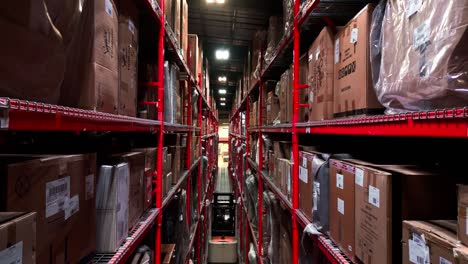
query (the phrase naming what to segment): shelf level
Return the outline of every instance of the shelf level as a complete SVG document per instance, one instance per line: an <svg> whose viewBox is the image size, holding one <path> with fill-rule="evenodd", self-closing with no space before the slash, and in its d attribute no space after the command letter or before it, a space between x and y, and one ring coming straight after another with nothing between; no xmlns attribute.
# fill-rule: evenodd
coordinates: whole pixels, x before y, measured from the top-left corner
<svg viewBox="0 0 468 264"><path fill-rule="evenodd" d="M296 131L300 134L335 135L370 136L420 137L455 138L468 138L468 109L464 108L458 109L451 109L431 111L427 111L390 115L382 115L362 117L354 117L324 121L301 123L296 124ZM247 130L251 133L257 132L278 133L292 133L292 124L282 124L275 126L271 126L255 127Z"/></svg>
<svg viewBox="0 0 468 264"><path fill-rule="evenodd" d="M47 131L52 132L56 131L61 132L79 132L100 131L123 132L157 132L160 128L161 122L153 120L124 116L74 108L15 99L0 97L0 130L19 131ZM165 132L182 132L199 131L198 127L175 124L164 123L164 127Z"/></svg>
<svg viewBox="0 0 468 264"><path fill-rule="evenodd" d="M125 263L140 244L153 225L157 216L161 210L158 209L151 209L143 215L137 225L130 233L123 245L113 254L109 253L101 254L96 254L90 262L94 264L107 263Z"/></svg>

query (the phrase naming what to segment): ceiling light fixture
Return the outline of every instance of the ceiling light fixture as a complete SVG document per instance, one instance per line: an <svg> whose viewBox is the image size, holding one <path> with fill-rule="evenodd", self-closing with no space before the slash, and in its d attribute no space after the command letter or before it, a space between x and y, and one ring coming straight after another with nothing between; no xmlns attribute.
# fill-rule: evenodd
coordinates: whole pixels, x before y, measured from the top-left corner
<svg viewBox="0 0 468 264"><path fill-rule="evenodd" d="M224 4L225 2L225 0L206 0L206 3L209 4L215 4L213 3L220 4Z"/></svg>
<svg viewBox="0 0 468 264"><path fill-rule="evenodd" d="M219 76L218 79L219 82L225 83L227 81L227 77L225 76Z"/></svg>
<svg viewBox="0 0 468 264"><path fill-rule="evenodd" d="M226 101L226 98L222 97L221 96L220 101Z"/></svg>
<svg viewBox="0 0 468 264"><path fill-rule="evenodd" d="M221 106L225 106L226 104L222 102L223 103L220 103Z"/></svg>
<svg viewBox="0 0 468 264"><path fill-rule="evenodd" d="M228 60L230 56L230 54L229 50L225 49L218 49L217 51L216 49L215 56L217 60Z"/></svg>
<svg viewBox="0 0 468 264"><path fill-rule="evenodd" d="M219 92L219 94L226 94L227 92L227 90L225 89L220 89Z"/></svg>

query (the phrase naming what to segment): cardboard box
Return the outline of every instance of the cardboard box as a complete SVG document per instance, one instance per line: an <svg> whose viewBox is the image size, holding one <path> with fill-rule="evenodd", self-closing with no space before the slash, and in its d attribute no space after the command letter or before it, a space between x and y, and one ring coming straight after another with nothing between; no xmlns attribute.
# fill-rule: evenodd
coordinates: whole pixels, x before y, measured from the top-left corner
<svg viewBox="0 0 468 264"><path fill-rule="evenodd" d="M145 193L146 185L144 173L145 171L145 154L142 152L131 152L129 153L117 154L113 155L113 158L117 159L117 162L122 163L127 163L130 169L128 199L129 204L128 205L129 208L128 213L128 229L131 230L138 222L140 218L144 211L144 203L146 195Z"/></svg>
<svg viewBox="0 0 468 264"><path fill-rule="evenodd" d="M0 260L4 263L15 263L32 264L36 263L36 213L0 212Z"/></svg>
<svg viewBox="0 0 468 264"><path fill-rule="evenodd" d="M458 221L458 238L464 245L468 245L468 231L467 226L468 220L467 215L468 217L468 185L458 185L458 213L457 217Z"/></svg>
<svg viewBox="0 0 468 264"><path fill-rule="evenodd" d="M402 264L421 263L457 263L455 258L454 249L458 247L459 243L454 232L432 223L421 221L403 221L403 238L402 242L403 254Z"/></svg>
<svg viewBox="0 0 468 264"><path fill-rule="evenodd" d="M275 95L274 92L269 92L267 98L266 108L267 110L267 125L273 124L273 122L278 116L280 109L279 99L278 96Z"/></svg>
<svg viewBox="0 0 468 264"><path fill-rule="evenodd" d="M335 39L334 70L334 117L340 117L350 115L360 115L365 114L380 113L382 108L376 97L373 87L370 67L369 50L369 40L370 28L372 17L373 5L369 4L362 10L345 26L338 32Z"/></svg>
<svg viewBox="0 0 468 264"><path fill-rule="evenodd" d="M0 180L0 192L4 198L0 202L0 211L29 212L36 211L37 235L36 260L37 263L48 263L50 259L60 263L68 262L76 263L96 250L96 229L95 188L96 160L95 154L52 156L38 155L1 155L0 160L0 174L4 176Z"/></svg>
<svg viewBox="0 0 468 264"><path fill-rule="evenodd" d="M172 154L171 155L171 160L172 180L172 184L177 184L183 170L183 161L182 159L183 147L179 146L169 146L168 149L168 153Z"/></svg>
<svg viewBox="0 0 468 264"><path fill-rule="evenodd" d="M120 0L119 29L119 52L118 56L119 62L119 93L118 91L119 105L118 110L119 114L135 117L136 115L137 101L138 77L138 34L139 22L137 6L130 0Z"/></svg>
<svg viewBox="0 0 468 264"><path fill-rule="evenodd" d="M180 46L181 42L180 43L181 34L180 36L181 30L181 1L179 0L172 0L172 17L173 21L172 24L172 28L175 34L175 38L179 43Z"/></svg>
<svg viewBox="0 0 468 264"><path fill-rule="evenodd" d="M195 34L188 34L189 47L190 55L189 65L192 76L198 79L198 74L200 73L198 67L200 58L199 57L199 51L198 53L199 47L199 40L197 35Z"/></svg>
<svg viewBox="0 0 468 264"><path fill-rule="evenodd" d="M456 257L455 264L468 264L468 248L464 246L460 246L460 247L454 249L454 254Z"/></svg>
<svg viewBox="0 0 468 264"><path fill-rule="evenodd" d="M174 264L175 262L175 244L162 244L161 247L161 255L162 263L165 264Z"/></svg>
<svg viewBox="0 0 468 264"><path fill-rule="evenodd" d="M333 45L334 35L330 28L325 27L320 33L309 49L308 56L308 60L309 66L308 70L309 96L309 121L320 121L334 118L333 117L333 98L334 68Z"/></svg>
<svg viewBox="0 0 468 264"><path fill-rule="evenodd" d="M364 263L392 263L401 258L400 244L401 238L397 231L401 229L401 224L404 220L454 219L456 210L456 184L460 182L467 182L464 178L456 174L451 176L450 172L424 170L416 166L406 165L388 165L376 164L355 160L346 160L354 165L355 171L355 230L356 234L355 245L355 255ZM424 192L415 192L416 189Z"/></svg>
<svg viewBox="0 0 468 264"><path fill-rule="evenodd" d="M82 8L81 20L67 48L67 62L64 80L62 84L60 104L70 106L116 114L118 113L118 91L119 84L118 73L119 69L118 62L118 14L113 0L96 0L85 2Z"/></svg>
<svg viewBox="0 0 468 264"><path fill-rule="evenodd" d="M313 202L314 174L313 162L315 155L312 153L301 151L299 153L299 208L311 221L313 217L313 210L316 205Z"/></svg>
<svg viewBox="0 0 468 264"><path fill-rule="evenodd" d="M123 163L113 166L104 165L100 167L99 177L97 187L96 207L97 215L97 244L96 251L102 253L106 253L115 252L125 240L128 234L129 204L129 193L130 169L127 163Z"/></svg>
<svg viewBox="0 0 468 264"><path fill-rule="evenodd" d="M281 123L290 123L292 116L292 88L291 86L292 82L290 76L291 78L291 73L292 71L288 69L281 75L280 84L280 92L279 96L280 106L280 119Z"/></svg>
<svg viewBox="0 0 468 264"><path fill-rule="evenodd" d="M181 46L185 60L188 61L188 7L187 0L180 0L181 2L181 9L182 7L181 16L181 38L180 40Z"/></svg>
<svg viewBox="0 0 468 264"><path fill-rule="evenodd" d="M353 164L344 161L334 160L330 160L330 200L329 204L330 220L330 236L337 244L342 251L352 260L354 260L355 248L355 168Z"/></svg>

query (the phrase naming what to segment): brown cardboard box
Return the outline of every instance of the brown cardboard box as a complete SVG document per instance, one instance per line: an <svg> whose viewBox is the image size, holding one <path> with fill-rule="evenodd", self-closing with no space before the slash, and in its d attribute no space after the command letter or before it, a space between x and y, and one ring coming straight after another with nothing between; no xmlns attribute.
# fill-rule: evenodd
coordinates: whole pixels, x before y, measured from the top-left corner
<svg viewBox="0 0 468 264"><path fill-rule="evenodd" d="M64 80L62 86L60 104L87 109L117 114L118 112L118 40L118 15L113 0L96 0L94 1L86 1L82 8L81 20L77 30L67 48L67 62Z"/></svg>
<svg viewBox="0 0 468 264"><path fill-rule="evenodd" d="M370 263L388 264L392 263L392 189L392 178L390 173L383 171L360 165L354 163L355 176L355 254L363 263L372 264ZM399 219L394 220L399 222Z"/></svg>
<svg viewBox="0 0 468 264"><path fill-rule="evenodd" d="M36 263L36 213L26 213L4 212L0 212L0 260L4 263L15 263L32 264Z"/></svg>
<svg viewBox="0 0 468 264"><path fill-rule="evenodd" d="M198 36L195 34L188 34L189 47L190 55L189 65L191 73L197 80L198 78L198 74L201 72L198 72L198 67L200 58L199 57L199 51L198 53L199 47L199 43Z"/></svg>
<svg viewBox="0 0 468 264"><path fill-rule="evenodd" d="M144 203L146 195L145 193L146 185L144 173L145 171L145 154L142 152L129 152L131 153L117 154L113 156L118 159L119 162L123 162L128 163L130 171L129 184L129 199L128 228L130 230L137 224L140 218L144 211Z"/></svg>
<svg viewBox="0 0 468 264"><path fill-rule="evenodd" d="M382 108L376 97L371 78L369 52L369 38L370 28L373 6L369 4L362 10L344 27L338 32L335 39L334 70L334 117L350 115L368 114L378 111Z"/></svg>
<svg viewBox="0 0 468 264"><path fill-rule="evenodd" d="M309 49L308 58L309 65L308 72L308 82L310 86L308 100L309 98L309 121L319 121L333 118L333 80L334 74L333 51L333 44L334 36L330 28L325 27L320 33Z"/></svg>
<svg viewBox="0 0 468 264"><path fill-rule="evenodd" d="M468 219L467 217L468 213L468 185L458 185L458 217L457 215L458 223L458 238L464 245L468 245L468 231L467 227Z"/></svg>
<svg viewBox="0 0 468 264"><path fill-rule="evenodd" d="M181 44L180 40L181 34L180 36L181 30L181 1L179 0L172 0L172 20L173 18L172 26L173 24L172 28L175 34L175 38L178 42L179 40L179 45Z"/></svg>
<svg viewBox="0 0 468 264"><path fill-rule="evenodd" d="M300 151L299 154L299 209L312 221L312 214L314 206L313 201L313 190L314 182L313 184L314 179L313 170L313 160L315 155L312 153L304 151Z"/></svg>
<svg viewBox="0 0 468 264"><path fill-rule="evenodd" d="M454 249L454 253L456 260L455 259L455 264L468 264L468 247L464 246L460 246L460 247Z"/></svg>
<svg viewBox="0 0 468 264"><path fill-rule="evenodd" d="M440 264L456 263L454 251L459 245L456 235L454 232L432 223L421 221L403 221L403 238L402 242L403 254L402 264L421 263L442 263Z"/></svg>
<svg viewBox="0 0 468 264"><path fill-rule="evenodd" d="M187 62L188 60L188 7L187 0L180 0L181 2L181 38L180 42L182 47L184 57Z"/></svg>
<svg viewBox="0 0 468 264"><path fill-rule="evenodd" d="M182 155L182 148L184 147L178 146L169 146L168 149L168 153L172 154L171 155L171 160L172 180L172 184L177 184L183 170Z"/></svg>
<svg viewBox="0 0 468 264"><path fill-rule="evenodd" d="M131 0L120 0L119 29L119 52L118 56L119 62L119 90L118 94L119 102L119 114L135 117L136 116L136 112L138 76L138 29L139 27L138 12L137 8Z"/></svg>
<svg viewBox="0 0 468 264"><path fill-rule="evenodd" d="M161 247L161 255L162 263L165 264L174 264L175 256L174 257L175 248L175 244L162 244Z"/></svg>
<svg viewBox="0 0 468 264"><path fill-rule="evenodd" d="M376 164L355 160L346 160L354 165L355 171L355 219L356 223L355 228L356 235L355 244L355 255L364 263L392 263L401 258L400 245L401 238L399 232L403 220L415 220L448 219L455 218L456 206L456 183L467 181L457 174L453 175L448 172L425 170L415 166L405 165L388 165ZM415 193L415 189L424 191ZM443 177L443 181L439 180Z"/></svg>
<svg viewBox="0 0 468 264"><path fill-rule="evenodd" d="M96 159L95 154L85 154L83 155L52 156L24 155L1 155L0 160L0 174L3 175L0 186L4 199L0 201L0 211L15 211L20 212L35 211L37 219L37 247L36 263L48 263L51 259L55 263L76 263L81 259L96 250L96 227L95 190Z"/></svg>
<svg viewBox="0 0 468 264"><path fill-rule="evenodd" d="M337 244L340 248L350 259L354 260L355 248L355 174L355 168L353 164L343 161L331 160L330 165L330 200L329 204L330 220L330 236Z"/></svg>

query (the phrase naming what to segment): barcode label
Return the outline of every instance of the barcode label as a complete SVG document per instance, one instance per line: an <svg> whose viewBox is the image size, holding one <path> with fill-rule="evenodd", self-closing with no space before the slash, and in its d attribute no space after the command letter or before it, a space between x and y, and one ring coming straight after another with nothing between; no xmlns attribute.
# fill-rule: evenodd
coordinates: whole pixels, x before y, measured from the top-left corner
<svg viewBox="0 0 468 264"><path fill-rule="evenodd" d="M113 10L113 6L111 2L111 0L105 0L105 9L106 13L110 16L112 16Z"/></svg>
<svg viewBox="0 0 468 264"><path fill-rule="evenodd" d="M340 189L344 189L344 176L341 174L337 173L336 176L336 187Z"/></svg>
<svg viewBox="0 0 468 264"><path fill-rule="evenodd" d="M440 257L439 262L439 264L452 264L452 262L442 257Z"/></svg>
<svg viewBox="0 0 468 264"><path fill-rule="evenodd" d="M373 186L369 185L369 193L368 202L373 205L377 207L378 209L380 206L380 190L377 188Z"/></svg>
<svg viewBox="0 0 468 264"><path fill-rule="evenodd" d="M340 46L339 39L336 39L335 42L334 56L334 60L335 64L339 63L340 61Z"/></svg>
<svg viewBox="0 0 468 264"><path fill-rule="evenodd" d="M56 214L62 210L63 211L65 198L69 198L70 188L70 177L68 176L63 178L53 181L46 183L46 218Z"/></svg>
<svg viewBox="0 0 468 264"><path fill-rule="evenodd" d="M340 212L343 216L344 214L344 200L343 200L339 198L337 198L337 208L338 212Z"/></svg>
<svg viewBox="0 0 468 264"><path fill-rule="evenodd" d="M355 173L355 184L360 185L362 188L364 184L364 171L362 169L356 168Z"/></svg>
<svg viewBox="0 0 468 264"><path fill-rule="evenodd" d="M301 166L299 166L299 179L303 182L307 184L308 182L308 170L305 168Z"/></svg>
<svg viewBox="0 0 468 264"><path fill-rule="evenodd" d="M409 259L411 263L420 264L429 264L429 249L425 244L424 242L417 240L410 239L408 240L409 254Z"/></svg>
<svg viewBox="0 0 468 264"><path fill-rule="evenodd" d="M77 194L70 199L66 198L65 201L64 209L65 215L65 220L66 220L79 211L79 197Z"/></svg>
<svg viewBox="0 0 468 264"><path fill-rule="evenodd" d="M23 248L23 241L21 241L5 249L0 251L0 263L5 264L22 264Z"/></svg>

